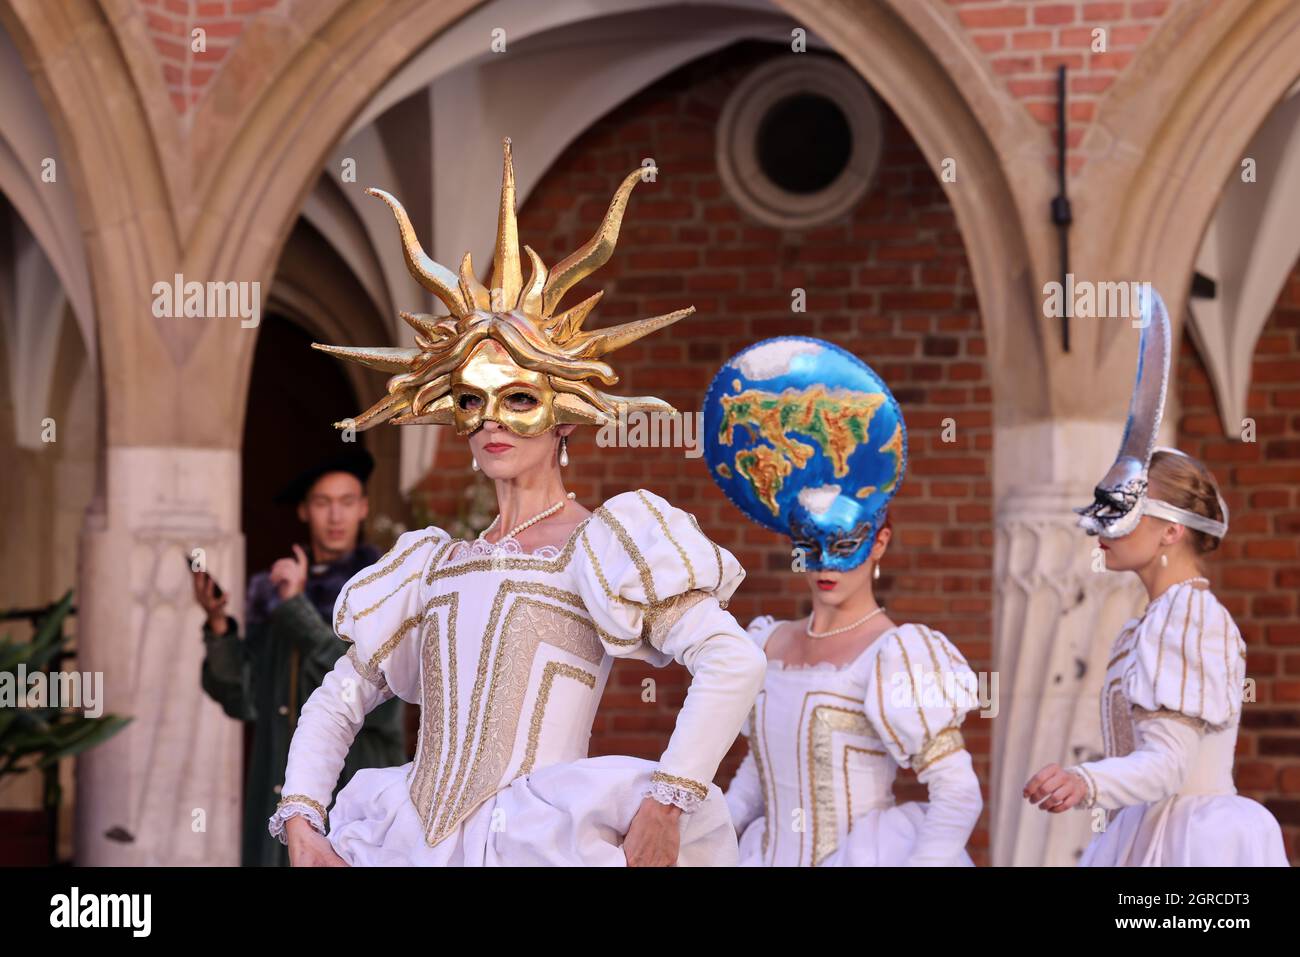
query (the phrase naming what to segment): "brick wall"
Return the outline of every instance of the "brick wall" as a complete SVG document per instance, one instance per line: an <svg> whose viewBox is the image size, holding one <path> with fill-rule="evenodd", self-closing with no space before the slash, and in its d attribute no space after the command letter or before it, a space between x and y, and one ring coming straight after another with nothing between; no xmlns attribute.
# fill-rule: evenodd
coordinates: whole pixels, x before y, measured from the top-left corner
<svg viewBox="0 0 1300 957"><path fill-rule="evenodd" d="M661 167L658 184L639 186L632 196L617 252L609 264L565 299L570 304L601 288L606 292L591 323L605 325L695 305L697 314L616 354L620 393L660 395L681 410L697 410L713 374L724 359L760 338L801 333L833 340L870 362L891 386L908 416L911 468L892 512L896 540L883 563L879 594L897 621L922 620L953 638L976 670L991 668L991 394L976 300L952 209L909 134L888 110L882 166L873 189L850 215L810 231L780 231L751 220L731 201L716 173L714 131L725 96L751 67L771 55L765 47L741 46L695 62L642 92L594 125L559 158L520 211L520 237L552 265L591 235L622 177L649 156ZM629 488L646 487L696 515L707 533L735 554L749 574L729 608L744 625L760 612L790 618L810 610L806 586L790 569L789 543L747 521L716 490L701 459L685 459L680 449L599 449L592 430L579 430L570 442L569 486L588 507ZM656 758L666 744L689 678L682 668L660 671L623 661L616 666L595 728L592 754L617 753ZM430 489L436 511L451 512L468 475L469 456L463 442L451 435L441 448ZM992 729L976 717L963 729L986 788ZM640 702L640 680L649 674L658 680L658 705ZM956 422L957 442L939 442L940 421L950 415ZM790 290L807 289L808 312L792 315ZM904 772L899 795L923 798L925 790ZM744 753L740 743L717 778L725 784ZM987 860L984 822L971 845L978 862Z"/></svg>
<svg viewBox="0 0 1300 957"><path fill-rule="evenodd" d="M1256 681L1257 701L1245 707L1238 744L1236 776L1240 792L1265 804L1282 824L1292 862L1300 862L1300 620L1297 616L1297 596L1300 591L1300 265L1295 265L1256 347L1246 414L1256 423L1256 442L1225 440L1203 362L1185 337L1178 361L1182 417L1179 424L1179 447L1208 463L1222 487L1231 515L1231 533L1207 565L1217 594L1236 619L1248 646L1247 675Z"/></svg>
<svg viewBox="0 0 1300 957"><path fill-rule="evenodd" d="M1172 0L947 0L922 0L937 6L949 5L956 20L988 63L988 68L1043 126L1055 130L1056 69L1063 64L1068 70L1070 172L1081 169L1086 157L1075 152L1094 117L1098 102L1173 8ZM159 67L177 113L186 115L213 84L213 79L252 18L266 10L294 20L296 11L282 0L136 0L159 59ZM207 51L197 53L190 51L190 35L195 26L207 31ZM1106 30L1104 52L1092 51L1096 27Z"/></svg>
<svg viewBox="0 0 1300 957"><path fill-rule="evenodd" d="M1078 148L1102 98L1172 8L1171 0L1107 0L1103 2L1061 2L1057 0L946 0L955 10L960 23L987 60L991 70L1037 121L1055 134L1057 105L1057 69L1064 64L1067 70L1069 172L1078 173L1086 158L1073 152ZM1104 29L1105 51L1094 52L1094 29Z"/></svg>
<svg viewBox="0 0 1300 957"><path fill-rule="evenodd" d="M149 35L159 59L163 79L177 114L184 114L199 101L232 48L237 44L249 20L259 12L279 7L282 0L137 0ZM205 50L192 50L193 31L196 27L205 30Z"/></svg>

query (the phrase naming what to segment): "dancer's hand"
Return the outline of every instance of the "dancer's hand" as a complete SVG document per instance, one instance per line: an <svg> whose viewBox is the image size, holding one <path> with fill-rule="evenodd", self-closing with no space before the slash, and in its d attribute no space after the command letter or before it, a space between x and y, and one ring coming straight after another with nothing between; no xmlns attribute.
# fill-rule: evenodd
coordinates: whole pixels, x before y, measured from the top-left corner
<svg viewBox="0 0 1300 957"><path fill-rule="evenodd" d="M1041 809L1053 813L1060 813L1072 808L1085 798L1087 793L1086 785L1079 775L1065 770L1056 764L1049 764L1032 777L1023 790L1023 796Z"/></svg>
<svg viewBox="0 0 1300 957"><path fill-rule="evenodd" d="M316 831L303 816L294 816L284 824L291 867L345 867L349 866L334 850L327 837Z"/></svg>
<svg viewBox="0 0 1300 957"><path fill-rule="evenodd" d="M679 819L682 811L675 806L662 804L650 797L645 797L631 823L623 844L624 853L629 867L658 867L675 866L680 848L680 832Z"/></svg>

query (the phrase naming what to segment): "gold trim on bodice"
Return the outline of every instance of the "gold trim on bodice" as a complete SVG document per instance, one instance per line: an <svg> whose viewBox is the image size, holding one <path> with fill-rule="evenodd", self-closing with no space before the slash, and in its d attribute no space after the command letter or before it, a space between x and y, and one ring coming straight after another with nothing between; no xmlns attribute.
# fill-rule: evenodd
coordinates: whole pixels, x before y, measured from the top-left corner
<svg viewBox="0 0 1300 957"><path fill-rule="evenodd" d="M835 733L875 739L863 708L823 704L814 707L809 716L807 736L807 759L812 800L812 864L816 866L837 848L840 836L839 821L834 791L834 775L835 757L833 739ZM848 768L848 750L852 745L845 745L843 755L846 824L845 833L851 828L853 810ZM867 753L885 755L883 749L857 748Z"/></svg>
<svg viewBox="0 0 1300 957"><path fill-rule="evenodd" d="M796 761L797 785L801 802L807 797L811 802L809 823L812 831L811 863L814 867L836 850L841 832L834 790L834 769L836 758L833 742L834 734L851 735L858 739L857 747L870 753L886 754L865 713L861 699L834 692L813 690L805 693L799 716L799 729L806 735L803 762ZM808 707L811 698L834 699L850 702L849 706L824 703ZM852 803L846 803L843 833L847 834L853 811ZM805 862L805 828L800 828L799 863ZM807 765L808 791L804 790L802 763ZM846 777L845 782L845 800L852 798ZM864 741L868 744L880 744L880 749L861 747ZM847 767L847 753L840 756Z"/></svg>
<svg viewBox="0 0 1300 957"><path fill-rule="evenodd" d="M751 734L749 741L750 747L755 759L755 767L759 780L764 807L763 818L762 853L766 856L773 827L772 812L776 805L775 792L775 782L769 778L766 769L767 765L764 756L765 740L765 730L758 716L758 710L760 703L764 705L764 716L766 712L766 690L761 690L757 696L751 712L750 722ZM773 795L769 798L769 785Z"/></svg>
<svg viewBox="0 0 1300 957"><path fill-rule="evenodd" d="M547 705L554 680L557 676L573 679L594 690L598 680L596 675L564 662L550 661L545 668L530 722L527 746L525 756L519 771L520 776L529 774L533 769L536 758Z"/></svg>
<svg viewBox="0 0 1300 957"><path fill-rule="evenodd" d="M456 592L431 601L425 634L421 684L423 706L421 738L410 794L424 824L430 846L451 834L478 806L518 776L534 769L548 705L553 702L554 677L569 677L594 694L606 653L578 595L540 582L502 581L496 592L480 644L475 678L461 741L453 740L460 726L456 682ZM518 735L536 656L544 644L593 664L595 675L568 662L550 661L544 667L528 729L526 750L518 768L507 778ZM435 605L447 607L447 662L444 670L438 615L432 614Z"/></svg>

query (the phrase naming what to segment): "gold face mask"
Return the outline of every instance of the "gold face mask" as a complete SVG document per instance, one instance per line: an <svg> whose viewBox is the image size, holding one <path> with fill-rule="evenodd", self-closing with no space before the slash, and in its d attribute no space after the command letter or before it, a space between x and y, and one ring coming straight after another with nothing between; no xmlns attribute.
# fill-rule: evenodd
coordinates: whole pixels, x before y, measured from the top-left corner
<svg viewBox="0 0 1300 957"><path fill-rule="evenodd" d="M521 437L537 436L555 425L553 408L554 392L544 374L525 369L513 362L506 351L494 341L488 340L478 346L467 361L451 374L451 388L455 427L458 434L467 435L479 429L486 420L493 420Z"/></svg>
<svg viewBox="0 0 1300 957"><path fill-rule="evenodd" d="M415 331L416 348L312 346L351 361L391 373L385 397L357 417L334 424L361 431L386 421L396 424L452 424L461 435L475 431L489 418L522 437L536 436L558 424L605 424L630 411L672 415L673 407L654 397L625 397L602 392L597 386L617 383L618 377L602 357L692 313L694 307L601 329L583 330L583 325L602 295L598 292L564 311L557 309L565 293L608 261L615 247L626 204L634 186L656 170L648 165L627 175L619 187L596 234L571 254L549 269L533 249L523 246L531 265L527 281L523 277L515 211L515 186L510 143L506 138L496 246L489 287L478 280L467 252L457 273L431 259L420 246L406 212L394 197L376 188L366 191L384 201L395 213L408 272L447 307L449 315L400 314Z"/></svg>

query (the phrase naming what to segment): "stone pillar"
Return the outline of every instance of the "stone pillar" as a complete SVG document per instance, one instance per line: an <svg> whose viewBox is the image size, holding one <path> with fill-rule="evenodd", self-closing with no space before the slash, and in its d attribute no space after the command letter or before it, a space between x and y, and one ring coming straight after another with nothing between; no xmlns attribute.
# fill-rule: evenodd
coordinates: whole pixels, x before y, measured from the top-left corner
<svg viewBox="0 0 1300 957"><path fill-rule="evenodd" d="M105 494L85 518L79 574L79 670L103 673L104 711L134 717L123 732L78 759L76 852L79 865L238 865L241 823L241 724L228 718L201 690L202 622L182 560L194 547L205 549L208 568L231 597L230 611L242 622L244 538L240 532L240 456L237 451L176 447L110 447L106 456Z"/></svg>
<svg viewBox="0 0 1300 957"><path fill-rule="evenodd" d="M1115 424L1060 420L998 431L994 445L999 463L1019 466L1013 474L995 471L996 511L994 661L999 674L999 711L995 724L991 806L992 864L1000 866L1073 865L1091 838L1091 816L1079 810L1053 816L1030 805L1021 797L1024 783L1041 767L1053 761L1064 766L1101 756L1099 696L1110 647L1126 619L1140 613L1146 597L1135 575L1108 573L1093 559L1097 542L1078 529L1072 509L1091 501L1093 487L1115 454L1121 430ZM1026 481L1029 463L1051 481Z"/></svg>

